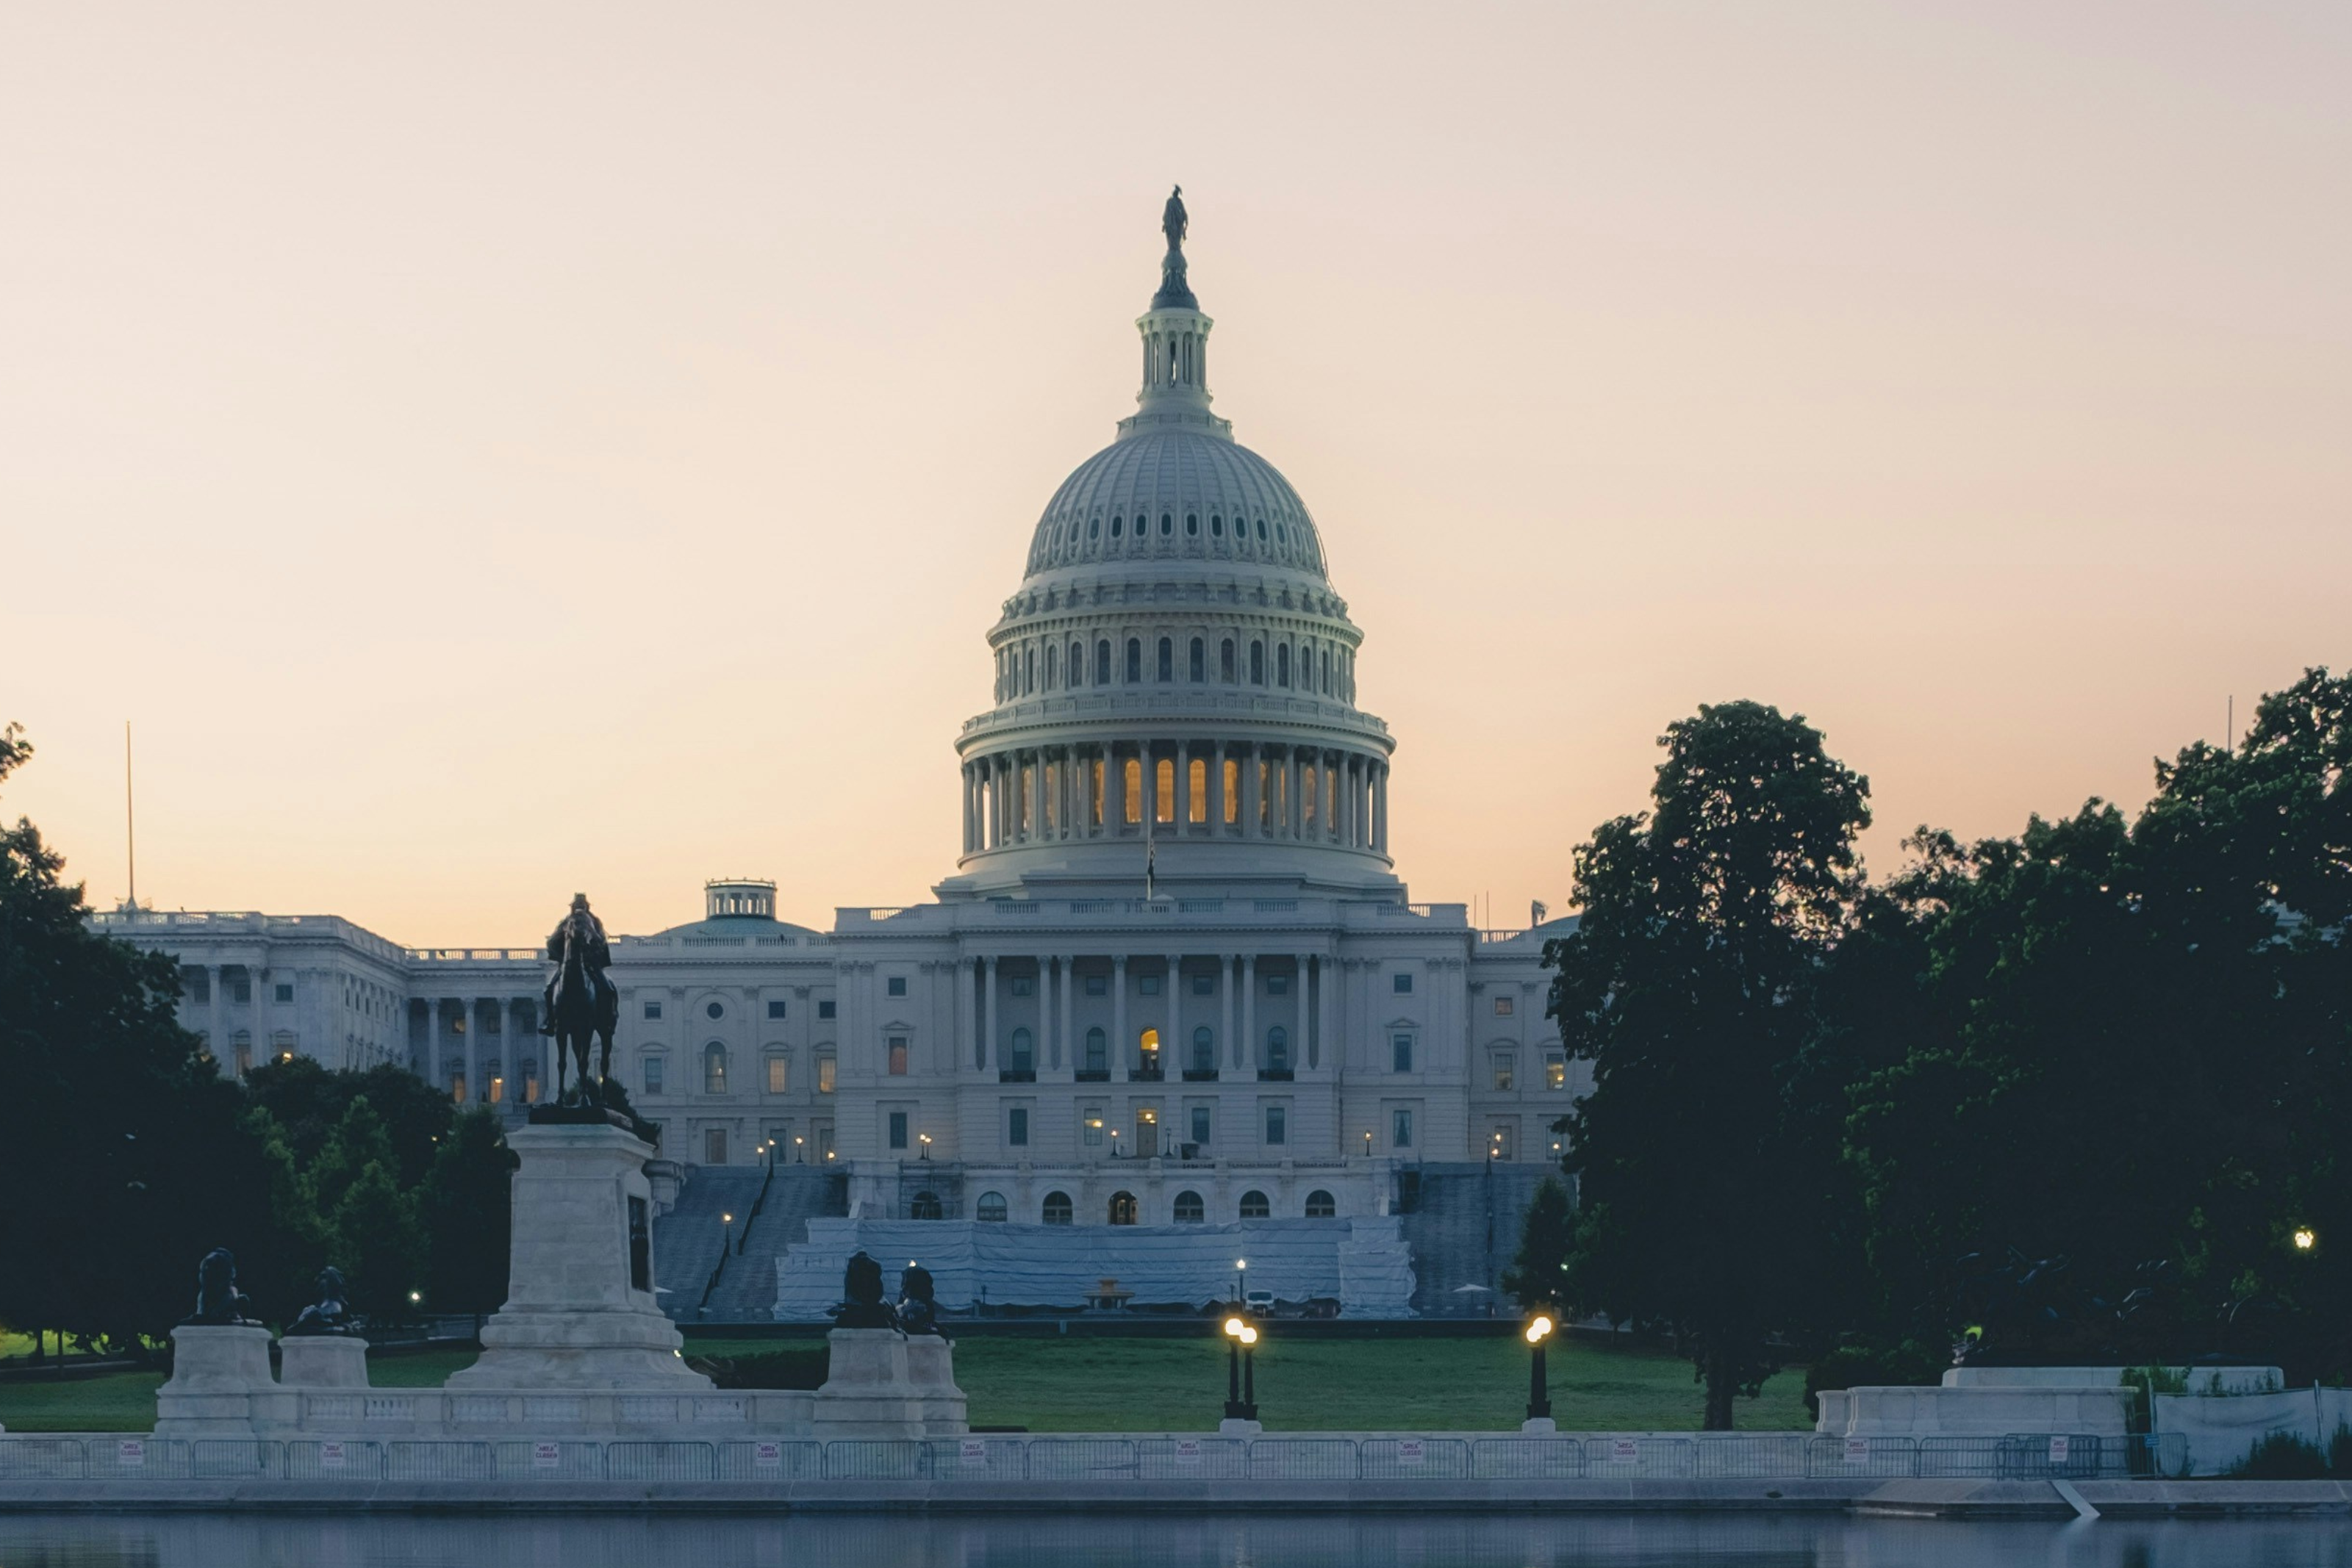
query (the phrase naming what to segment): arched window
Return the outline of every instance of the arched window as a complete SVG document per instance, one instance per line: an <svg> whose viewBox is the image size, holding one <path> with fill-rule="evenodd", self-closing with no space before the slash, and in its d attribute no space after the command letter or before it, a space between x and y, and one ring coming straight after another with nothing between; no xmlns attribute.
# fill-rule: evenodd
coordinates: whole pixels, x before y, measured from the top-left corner
<svg viewBox="0 0 2352 1568"><path fill-rule="evenodd" d="M1239 1215L1242 1219L1263 1219L1270 1217L1270 1205L1266 1195L1261 1191L1254 1189L1244 1194L1240 1200Z"/></svg>
<svg viewBox="0 0 2352 1568"><path fill-rule="evenodd" d="M1086 664L1084 643L1074 640L1068 645L1066 667L1067 674L1067 684L1073 689L1084 684Z"/></svg>
<svg viewBox="0 0 2352 1568"><path fill-rule="evenodd" d="M1122 1190L1112 1195L1108 1205L1108 1222L1114 1226L1131 1226L1137 1224L1137 1200L1131 1193Z"/></svg>
<svg viewBox="0 0 2352 1568"><path fill-rule="evenodd" d="M1066 1193L1054 1190L1044 1197L1041 1211L1042 1223L1050 1226L1069 1226L1073 1224L1074 1213L1072 1200Z"/></svg>
<svg viewBox="0 0 2352 1568"><path fill-rule="evenodd" d="M1090 540L1098 538L1100 531L1100 518L1097 517L1089 520L1087 530L1087 536Z"/></svg>
<svg viewBox="0 0 2352 1568"><path fill-rule="evenodd" d="M1034 1068L1033 1036L1027 1028L1019 1028L1013 1030L1006 1064L1010 1070L1020 1072L1032 1072Z"/></svg>
<svg viewBox="0 0 2352 1568"><path fill-rule="evenodd" d="M1085 1041L1084 1069L1090 1072L1108 1073L1108 1047L1106 1031L1098 1027L1088 1029Z"/></svg>
<svg viewBox="0 0 2352 1568"><path fill-rule="evenodd" d="M1218 514L1213 514L1211 521L1211 533L1213 538L1222 538L1223 533L1222 517Z"/></svg>
<svg viewBox="0 0 2352 1568"><path fill-rule="evenodd" d="M1192 684L1201 684L1206 681L1205 654L1205 643L1202 638L1191 638L1189 648L1188 678Z"/></svg>
<svg viewBox="0 0 2352 1568"><path fill-rule="evenodd" d="M1336 1203L1333 1196L1328 1190L1316 1189L1307 1196L1305 1207L1305 1217L1310 1218L1330 1218L1336 1217Z"/></svg>
<svg viewBox="0 0 2352 1568"><path fill-rule="evenodd" d="M1291 651L1288 643L1280 643L1276 649L1276 685L1286 688L1292 685L1291 670Z"/></svg>
<svg viewBox="0 0 2352 1568"><path fill-rule="evenodd" d="M1045 686L1049 692L1056 685L1059 664L1059 653L1058 645L1049 645L1046 651Z"/></svg>
<svg viewBox="0 0 2352 1568"><path fill-rule="evenodd" d="M1260 541L1264 541L1267 536L1266 523L1263 517L1256 519L1255 527L1256 536Z"/></svg>
<svg viewBox="0 0 2352 1568"><path fill-rule="evenodd" d="M1197 514L1188 514L1185 520L1186 529L1188 537L1196 537L1199 532L1199 524Z"/></svg>
<svg viewBox="0 0 2352 1568"><path fill-rule="evenodd" d="M1266 1039L1266 1065L1270 1070L1287 1071L1290 1067L1286 1030L1282 1026L1276 1025L1269 1029Z"/></svg>
<svg viewBox="0 0 2352 1568"><path fill-rule="evenodd" d="M1262 686L1265 684L1265 650L1263 642L1252 641L1249 651L1249 679L1251 684Z"/></svg>
<svg viewBox="0 0 2352 1568"><path fill-rule="evenodd" d="M927 1189L917 1192L910 1206L910 1218L917 1220L938 1220L943 1218L942 1207L936 1194Z"/></svg>
<svg viewBox="0 0 2352 1568"><path fill-rule="evenodd" d="M1142 680L1142 644L1140 639L1129 638L1127 644L1126 665L1126 683L1131 685L1140 684Z"/></svg>
<svg viewBox="0 0 2352 1568"><path fill-rule="evenodd" d="M1179 1193L1174 1200L1173 1216L1174 1221L1179 1224L1200 1224L1205 1221L1205 1206L1200 1194L1194 1191L1188 1190Z"/></svg>
<svg viewBox="0 0 2352 1568"><path fill-rule="evenodd" d="M1099 686L1110 685L1112 673L1112 658L1111 644L1108 639L1099 639L1096 645L1094 684Z"/></svg>
<svg viewBox="0 0 2352 1568"><path fill-rule="evenodd" d="M1161 537L1167 537L1172 534L1173 522L1171 514L1163 513L1160 518Z"/></svg>
<svg viewBox="0 0 2352 1568"><path fill-rule="evenodd" d="M1213 1031L1206 1025L1195 1028L1192 1042L1192 1068L1197 1071L1213 1071L1216 1066Z"/></svg>
<svg viewBox="0 0 2352 1568"><path fill-rule="evenodd" d="M1123 516L1115 516L1111 528L1111 537L1116 539L1121 537L1123 530Z"/></svg>
<svg viewBox="0 0 2352 1568"><path fill-rule="evenodd" d="M1003 1194L994 1191L987 1191L980 1195L975 1208L975 1217L978 1221L989 1223L1003 1223L1008 1219L1008 1205Z"/></svg>
<svg viewBox="0 0 2352 1568"><path fill-rule="evenodd" d="M1171 638L1163 637L1159 639L1157 650L1157 680L1162 684L1173 680L1173 645Z"/></svg>
<svg viewBox="0 0 2352 1568"><path fill-rule="evenodd" d="M1035 688L1036 664L1034 644L1024 647L1023 651L1023 669L1022 688L1024 695L1033 694Z"/></svg>
<svg viewBox="0 0 2352 1568"><path fill-rule="evenodd" d="M723 1044L714 1041L707 1045L704 1054L704 1092L708 1094L724 1094L727 1091L727 1052Z"/></svg>
<svg viewBox="0 0 2352 1568"><path fill-rule="evenodd" d="M1220 655L1220 679L1223 684L1232 685L1236 679L1235 643L1229 638L1222 641Z"/></svg>

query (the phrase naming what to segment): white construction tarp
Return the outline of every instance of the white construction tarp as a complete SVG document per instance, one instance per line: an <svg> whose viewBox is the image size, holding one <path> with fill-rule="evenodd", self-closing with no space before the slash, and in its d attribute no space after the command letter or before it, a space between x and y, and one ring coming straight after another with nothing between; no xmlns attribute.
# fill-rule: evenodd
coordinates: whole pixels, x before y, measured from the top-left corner
<svg viewBox="0 0 2352 1568"><path fill-rule="evenodd" d="M1276 1219L1165 1227L1065 1227L973 1221L819 1218L808 1221L808 1238L778 1260L778 1293L774 1314L779 1321L822 1321L840 1300L844 1269L850 1255L863 1249L880 1262L894 1296L899 1270L917 1260L932 1273L940 1305L960 1312L983 1301L990 1306L1083 1309L1108 1278L1131 1304L1201 1306L1233 1296L1238 1260L1247 1260L1246 1288L1270 1291L1282 1301L1337 1298L1345 1316L1406 1317L1414 1278L1399 1221L1391 1216L1359 1219Z"/></svg>
<svg viewBox="0 0 2352 1568"><path fill-rule="evenodd" d="M2273 1433L2290 1435L2325 1453L2340 1428L2352 1427L2352 1390L2314 1387L2291 1391L2216 1396L2158 1395L2154 1401L2154 1426L2158 1434L2179 1434L2185 1440L2189 1474L2208 1477L2224 1474L2242 1464L2259 1442Z"/></svg>

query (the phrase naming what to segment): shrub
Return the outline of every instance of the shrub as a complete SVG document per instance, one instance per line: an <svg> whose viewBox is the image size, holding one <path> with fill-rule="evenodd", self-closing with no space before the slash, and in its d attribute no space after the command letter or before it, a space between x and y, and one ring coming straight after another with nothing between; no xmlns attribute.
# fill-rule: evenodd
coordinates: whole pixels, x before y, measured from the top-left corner
<svg viewBox="0 0 2352 1568"><path fill-rule="evenodd" d="M1897 1346L1859 1344L1841 1346L1823 1354L1807 1368L1803 1403L1809 1414L1819 1418L1819 1394L1824 1390L1836 1391L1859 1386L1933 1385L1939 1380L1944 1363L1918 1342L1906 1340Z"/></svg>
<svg viewBox="0 0 2352 1568"><path fill-rule="evenodd" d="M2246 1458L2228 1473L2233 1479L2273 1480L2321 1479L2329 1478L2329 1458L2312 1444L2293 1433L2273 1432L2257 1442ZM2339 1431L2337 1444L2344 1442L2345 1434Z"/></svg>

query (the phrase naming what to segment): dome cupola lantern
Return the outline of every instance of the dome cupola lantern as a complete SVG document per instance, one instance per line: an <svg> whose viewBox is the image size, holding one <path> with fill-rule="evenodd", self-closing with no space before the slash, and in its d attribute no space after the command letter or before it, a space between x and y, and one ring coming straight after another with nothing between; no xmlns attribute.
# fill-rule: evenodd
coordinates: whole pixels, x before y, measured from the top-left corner
<svg viewBox="0 0 2352 1568"><path fill-rule="evenodd" d="M1363 638L1329 581L1318 529L1294 486L1211 411L1205 357L1212 323L1191 288L1183 247L1190 224L1179 186L1165 203L1160 286L1139 319L1143 386L1111 444L1078 466L1055 493L1034 531L1024 580L992 632L995 706L967 723L958 742L964 772L962 872L939 889L941 897L1140 894L1149 862L1158 883L1207 895L1244 885L1401 899L1388 852L1387 776L1393 742L1383 722L1357 707L1357 653Z"/></svg>

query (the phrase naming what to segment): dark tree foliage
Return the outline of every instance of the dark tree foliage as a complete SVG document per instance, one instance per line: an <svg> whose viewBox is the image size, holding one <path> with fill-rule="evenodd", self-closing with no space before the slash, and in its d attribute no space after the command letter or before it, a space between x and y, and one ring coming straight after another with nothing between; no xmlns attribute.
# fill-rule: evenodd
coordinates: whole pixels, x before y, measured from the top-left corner
<svg viewBox="0 0 2352 1568"><path fill-rule="evenodd" d="M1501 1274L1501 1286L1526 1311L1557 1307L1565 1293L1565 1273L1574 1238L1574 1222L1568 1189L1558 1178L1547 1177L1535 1189L1523 1224L1522 1238L1512 1266Z"/></svg>
<svg viewBox="0 0 2352 1568"><path fill-rule="evenodd" d="M424 1180L454 1119L450 1098L403 1067L384 1063L362 1071L330 1070L311 1058L297 1056L256 1066L246 1076L247 1093L278 1123L298 1162L306 1166L320 1155L353 1100L364 1096L382 1123L399 1186L414 1191Z"/></svg>
<svg viewBox="0 0 2352 1568"><path fill-rule="evenodd" d="M1862 892L1853 839L1869 821L1867 781L1826 754L1819 732L1768 706L1735 701L1670 727L1649 813L1605 822L1574 855L1582 917L1573 936L1548 944L1544 961L1557 971L1549 999L1569 1052L1592 1061L1594 1089L1563 1122L1583 1205L1566 1272L1566 1306L1670 1330L1690 1351L1706 1388L1706 1426L1728 1428L1735 1395L1753 1396L1783 1359L1785 1338L1820 1321L1840 1235L1833 1087L1811 1082L1806 1049L1821 1033L1815 1002L1822 969Z"/></svg>
<svg viewBox="0 0 2352 1568"><path fill-rule="evenodd" d="M1874 1301L1858 1305L1858 1325L1881 1335L1948 1335L1977 1327L2000 1354L2143 1360L2214 1351L2281 1359L2299 1376L2352 1372L2344 1247L2294 1248L2296 1228L2352 1239L2345 1156L2352 1098L2352 682L2317 671L2265 701L2235 750L2195 745L2157 768L2158 794L2135 822L2095 800L2069 820L2031 821L2021 837L1961 847L1945 835L1921 835L1922 865L1874 903L1837 967L1853 969L1839 1021L1856 1067L1848 1151L1865 1207ZM2028 1291L1980 1282L2002 1260L2051 1262ZM1916 984L1877 983L1910 967Z"/></svg>
<svg viewBox="0 0 2352 1568"><path fill-rule="evenodd" d="M422 1193L423 1213L431 1240L429 1304L437 1312L489 1313L503 1306L507 1294L511 1219L510 1182L519 1160L505 1145L502 1127L494 1113L478 1106L457 1117L453 1132L441 1144Z"/></svg>
<svg viewBox="0 0 2352 1568"><path fill-rule="evenodd" d="M0 1320L25 1331L58 1330L87 1342L130 1346L162 1335L193 1308L196 1262L215 1245L260 1258L281 1244L269 1205L269 1174L259 1143L242 1129L243 1098L176 1021L177 975L173 962L93 933L79 885L61 882L62 861L28 821L0 831L0 1080L10 1096L7 1134L0 1139ZM32 749L14 726L0 732L0 780L29 758Z"/></svg>

